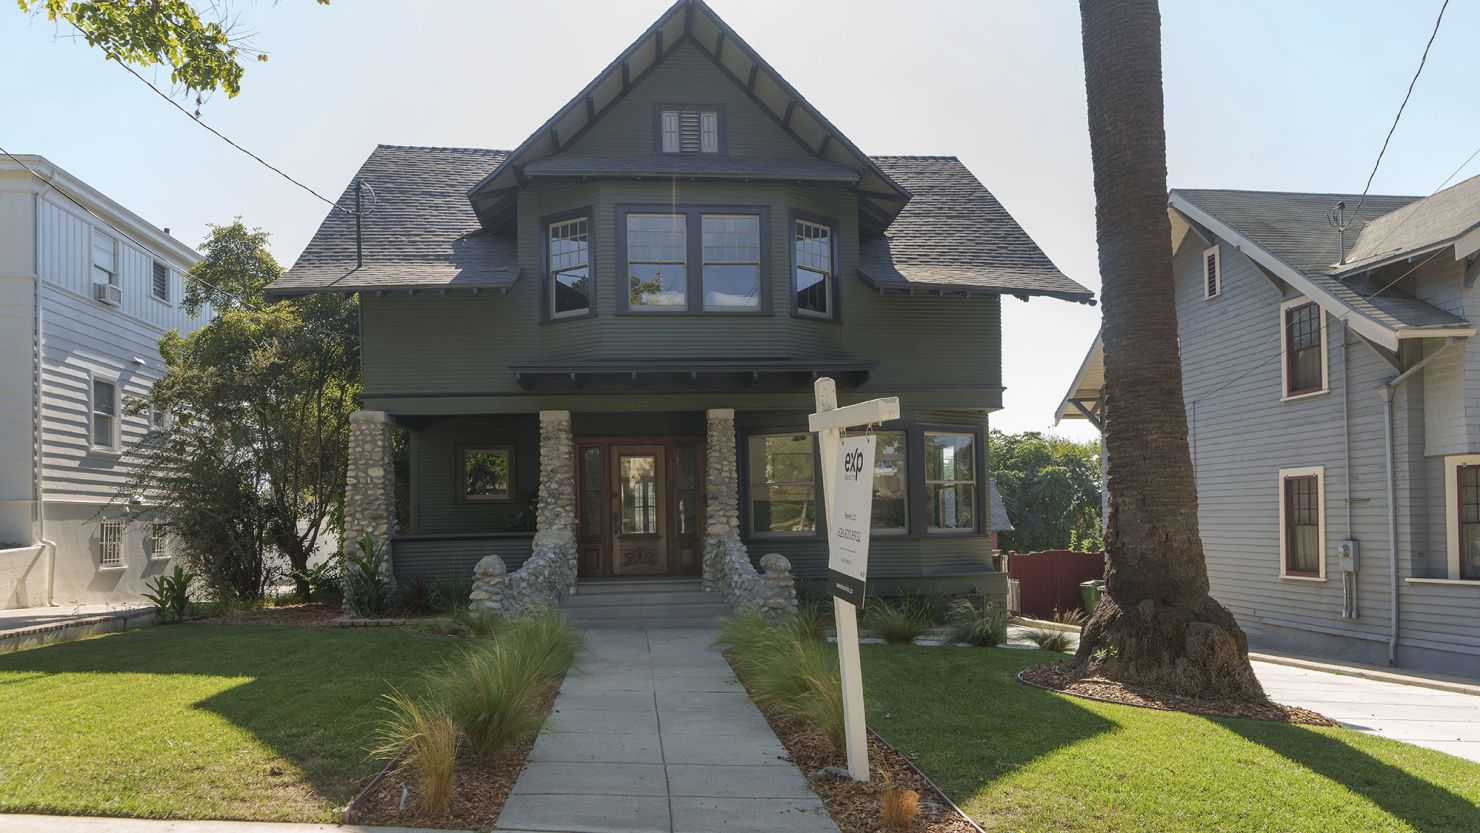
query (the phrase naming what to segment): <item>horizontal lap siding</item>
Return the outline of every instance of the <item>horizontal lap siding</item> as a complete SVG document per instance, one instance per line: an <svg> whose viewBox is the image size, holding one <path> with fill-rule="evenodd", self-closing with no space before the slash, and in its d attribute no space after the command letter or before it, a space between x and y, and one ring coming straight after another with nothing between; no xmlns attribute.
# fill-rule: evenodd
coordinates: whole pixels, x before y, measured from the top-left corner
<svg viewBox="0 0 1480 833"><path fill-rule="evenodd" d="M442 579L469 581L473 574L473 568L479 560L491 554L497 554L503 559L509 571L517 570L532 552L532 535L525 537L504 537L428 540L401 538L394 539L392 546L393 571L399 580L419 577L435 580Z"/></svg>
<svg viewBox="0 0 1480 833"><path fill-rule="evenodd" d="M511 530L525 508L532 504L538 488L539 462L539 428L536 416L532 415L441 419L415 432L411 464L414 469L418 533L469 533ZM457 453L459 446L513 446L513 465L515 480L514 500L510 502L486 503L462 501L458 494Z"/></svg>

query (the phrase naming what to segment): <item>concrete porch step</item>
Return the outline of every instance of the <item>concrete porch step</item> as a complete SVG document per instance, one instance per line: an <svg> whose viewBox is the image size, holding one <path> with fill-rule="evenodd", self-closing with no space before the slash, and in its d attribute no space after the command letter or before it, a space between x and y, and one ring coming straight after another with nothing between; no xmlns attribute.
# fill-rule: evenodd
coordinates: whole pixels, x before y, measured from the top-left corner
<svg viewBox="0 0 1480 833"><path fill-rule="evenodd" d="M723 596L698 590L641 591L626 593L588 593L578 590L576 594L568 595L564 600L562 606L566 609L629 607L637 607L653 605L688 604L724 604Z"/></svg>
<svg viewBox="0 0 1480 833"><path fill-rule="evenodd" d="M637 618L661 616L717 616L727 614L731 608L722 602L702 602L702 603L607 605L596 607L571 607L567 604L562 606L562 610L574 621L595 618Z"/></svg>
<svg viewBox="0 0 1480 833"><path fill-rule="evenodd" d="M600 579L579 581L575 593L564 597L561 608L575 626L591 629L705 628L713 626L718 619L730 613L732 609L721 594L705 592L699 579L686 577L655 577L648 579Z"/></svg>
<svg viewBox="0 0 1480 833"><path fill-rule="evenodd" d="M645 630L666 629L700 629L713 627L720 616L673 616L655 616L607 618L603 617L583 618L573 618L572 622L576 627L592 630L619 629Z"/></svg>
<svg viewBox="0 0 1480 833"><path fill-rule="evenodd" d="M609 579L579 579L576 586L576 595L615 594L625 594L639 592L674 591L693 591L702 592L702 583L699 578L689 577L661 577L638 579L617 578Z"/></svg>

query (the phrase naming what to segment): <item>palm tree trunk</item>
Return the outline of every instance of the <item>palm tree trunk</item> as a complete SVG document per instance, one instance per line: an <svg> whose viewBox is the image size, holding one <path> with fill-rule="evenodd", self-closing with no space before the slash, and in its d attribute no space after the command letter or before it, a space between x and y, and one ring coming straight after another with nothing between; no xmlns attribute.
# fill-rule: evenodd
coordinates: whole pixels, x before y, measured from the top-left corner
<svg viewBox="0 0 1480 833"><path fill-rule="evenodd" d="M1159 13L1156 0L1080 0L1102 291L1105 365L1104 428L1108 469L1107 594L1086 626L1074 664L1077 671L1186 696L1264 700L1264 694L1248 663L1246 638L1230 613L1211 597L1198 525L1196 486L1187 440L1187 422L1182 392L1167 199Z"/></svg>

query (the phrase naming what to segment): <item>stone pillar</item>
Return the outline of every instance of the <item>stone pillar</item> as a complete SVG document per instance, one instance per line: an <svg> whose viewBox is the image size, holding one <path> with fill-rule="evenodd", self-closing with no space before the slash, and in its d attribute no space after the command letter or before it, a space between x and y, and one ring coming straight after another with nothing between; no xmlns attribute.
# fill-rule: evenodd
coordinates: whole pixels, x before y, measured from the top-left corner
<svg viewBox="0 0 1480 833"><path fill-rule="evenodd" d="M543 545L558 545L570 551L575 559L576 501L576 473L570 411L541 411L539 415L540 429L540 460L538 498L536 514L536 534L533 544L536 551ZM567 590L574 588L577 567L573 562L568 568Z"/></svg>
<svg viewBox="0 0 1480 833"><path fill-rule="evenodd" d="M391 574L392 553L390 543L395 521L395 479L391 432L395 423L387 412L362 410L351 413L345 501L345 533L344 548L349 551L357 550L361 540L368 532L378 548L384 548L386 555L384 566L388 579Z"/></svg>
<svg viewBox="0 0 1480 833"><path fill-rule="evenodd" d="M777 553L770 553L762 557L760 564L764 574L761 592L762 611L767 615L774 618L795 614L798 609L798 603L794 578L792 574L789 560Z"/></svg>
<svg viewBox="0 0 1480 833"><path fill-rule="evenodd" d="M705 590L722 589L724 566L721 562L725 548L723 541L732 536L737 544L740 530L737 448L733 409L710 409L707 413L706 469L706 538L703 567L703 586Z"/></svg>

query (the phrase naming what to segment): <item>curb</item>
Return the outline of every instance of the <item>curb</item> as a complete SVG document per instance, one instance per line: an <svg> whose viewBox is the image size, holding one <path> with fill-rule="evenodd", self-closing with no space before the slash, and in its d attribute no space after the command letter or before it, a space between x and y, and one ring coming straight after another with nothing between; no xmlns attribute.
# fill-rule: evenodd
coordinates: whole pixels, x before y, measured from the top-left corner
<svg viewBox="0 0 1480 833"><path fill-rule="evenodd" d="M37 625L0 632L0 654L93 636L124 631L157 624L155 609L151 607L121 610L114 613L103 613L56 622Z"/></svg>
<svg viewBox="0 0 1480 833"><path fill-rule="evenodd" d="M1294 656L1261 653L1251 651L1248 656L1251 661L1258 661L1285 666L1388 683L1406 685L1480 697L1480 683L1464 681L1460 678L1437 676L1419 676L1362 665L1342 665Z"/></svg>

